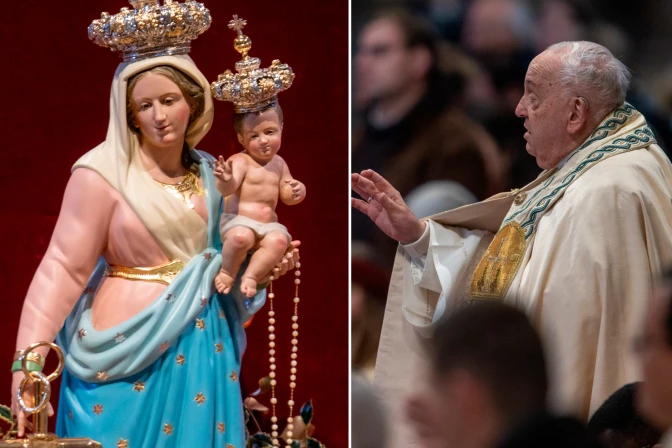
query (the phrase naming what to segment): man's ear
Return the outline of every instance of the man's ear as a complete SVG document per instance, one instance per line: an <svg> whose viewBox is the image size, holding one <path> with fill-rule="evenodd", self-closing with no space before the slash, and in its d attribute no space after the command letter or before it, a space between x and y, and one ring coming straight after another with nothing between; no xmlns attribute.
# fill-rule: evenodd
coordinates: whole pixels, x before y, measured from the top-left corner
<svg viewBox="0 0 672 448"><path fill-rule="evenodd" d="M567 126L567 132L570 134L575 134L581 131L583 127L588 120L588 112L589 102L583 97L573 97L570 101L570 107L569 120Z"/></svg>

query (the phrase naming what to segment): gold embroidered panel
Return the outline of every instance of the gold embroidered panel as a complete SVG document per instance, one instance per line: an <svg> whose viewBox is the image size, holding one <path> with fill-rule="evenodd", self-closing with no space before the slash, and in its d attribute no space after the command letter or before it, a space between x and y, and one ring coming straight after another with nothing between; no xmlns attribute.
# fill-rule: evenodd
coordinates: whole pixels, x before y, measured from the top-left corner
<svg viewBox="0 0 672 448"><path fill-rule="evenodd" d="M524 231L518 222L511 222L502 228L492 241L475 269L471 282L470 295L471 299L502 299L507 292L522 262L526 249L526 240Z"/></svg>

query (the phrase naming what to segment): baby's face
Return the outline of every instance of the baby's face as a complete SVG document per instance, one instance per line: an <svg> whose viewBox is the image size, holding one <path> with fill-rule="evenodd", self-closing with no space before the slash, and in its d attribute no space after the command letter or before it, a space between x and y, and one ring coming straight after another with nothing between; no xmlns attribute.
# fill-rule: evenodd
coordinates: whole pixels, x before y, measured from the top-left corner
<svg viewBox="0 0 672 448"><path fill-rule="evenodd" d="M238 139L250 156L258 162L263 163L268 163L279 150L281 145L282 124L279 119L277 113L274 109L269 109L260 114L251 114L245 117L243 124L243 134L238 134Z"/></svg>

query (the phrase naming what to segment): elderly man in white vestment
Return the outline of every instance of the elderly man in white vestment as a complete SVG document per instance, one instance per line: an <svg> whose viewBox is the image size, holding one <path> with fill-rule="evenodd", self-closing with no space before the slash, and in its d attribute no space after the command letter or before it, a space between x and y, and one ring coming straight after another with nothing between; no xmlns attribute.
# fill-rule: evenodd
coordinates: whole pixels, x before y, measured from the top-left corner
<svg viewBox="0 0 672 448"><path fill-rule="evenodd" d="M629 349L652 289L653 279L672 258L672 166L657 143L643 116L624 100L631 80L628 69L603 46L588 42L564 42L550 47L531 62L525 80L524 93L515 113L524 120L526 148L544 171L536 180L522 189L500 194L482 202L418 220L406 206L395 188L371 170L352 175L352 189L367 201L352 198L353 206L370 217L386 234L400 242L385 314L374 381L391 410L392 448L417 446L404 414L405 395L422 382L426 362L424 343L440 316L471 300L501 300L526 310L540 330L546 346L551 384L551 407L586 419L616 389L640 378L636 359Z"/></svg>

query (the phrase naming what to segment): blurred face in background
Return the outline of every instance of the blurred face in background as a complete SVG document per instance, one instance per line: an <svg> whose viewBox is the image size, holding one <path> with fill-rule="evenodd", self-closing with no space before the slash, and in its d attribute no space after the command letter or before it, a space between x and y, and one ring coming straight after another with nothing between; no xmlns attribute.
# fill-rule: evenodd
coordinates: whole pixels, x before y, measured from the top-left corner
<svg viewBox="0 0 672 448"><path fill-rule="evenodd" d="M357 104L365 106L373 101L382 100L396 96L403 92L411 83L422 82L426 75L427 69L423 61L419 59L421 48L408 48L405 33L393 19L382 18L373 21L366 25L360 34L355 61L355 88L354 99Z"/></svg>
<svg viewBox="0 0 672 448"><path fill-rule="evenodd" d="M540 52L551 45L559 42L584 40L583 38L585 31L583 27L577 19L574 11L570 5L566 0L548 0L542 4L538 23L537 24L537 34L536 47Z"/></svg>
<svg viewBox="0 0 672 448"><path fill-rule="evenodd" d="M506 55L519 50L525 45L523 37L527 24L523 19L522 15L524 11L512 0L477 0L472 2L466 13L461 38L462 44L472 53L482 55Z"/></svg>
<svg viewBox="0 0 672 448"><path fill-rule="evenodd" d="M406 405L406 413L414 428L420 447L425 448L490 448L499 435L495 417L497 413L492 396L483 383L466 370L456 369L445 373L432 372L427 374L427 381L421 383L413 394L408 397Z"/></svg>
<svg viewBox="0 0 672 448"><path fill-rule="evenodd" d="M365 312L365 308L366 294L365 289L359 283L352 282L351 287L351 318L353 329L357 327L361 320Z"/></svg>
<svg viewBox="0 0 672 448"><path fill-rule="evenodd" d="M636 347L639 354L642 368L643 380L636 396L639 410L655 425L664 430L672 428L672 348L666 335L665 324L669 311L670 305L669 298L672 294L672 286L667 285L658 287L654 291L653 298L646 316L642 334Z"/></svg>

